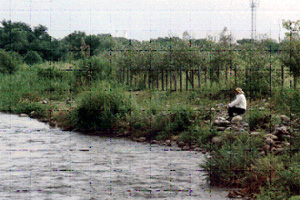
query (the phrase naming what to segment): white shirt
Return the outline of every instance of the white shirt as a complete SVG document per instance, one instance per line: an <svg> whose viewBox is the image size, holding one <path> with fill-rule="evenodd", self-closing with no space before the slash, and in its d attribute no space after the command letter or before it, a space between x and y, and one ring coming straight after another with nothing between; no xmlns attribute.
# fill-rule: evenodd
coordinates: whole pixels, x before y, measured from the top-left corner
<svg viewBox="0 0 300 200"><path fill-rule="evenodd" d="M246 110L247 102L246 104L246 99L244 94L237 94L236 97L236 99L229 104L229 107L234 107L241 108Z"/></svg>

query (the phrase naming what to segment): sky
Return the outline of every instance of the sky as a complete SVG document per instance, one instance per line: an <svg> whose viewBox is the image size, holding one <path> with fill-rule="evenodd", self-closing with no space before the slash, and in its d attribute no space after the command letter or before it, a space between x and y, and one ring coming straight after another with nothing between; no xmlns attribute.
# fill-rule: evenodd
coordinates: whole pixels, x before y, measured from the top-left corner
<svg viewBox="0 0 300 200"><path fill-rule="evenodd" d="M251 38L251 13L250 4L251 0L0 0L0 20L10 20L14 22L24 22L33 27L41 24L47 26L49 34L55 38L59 39L75 31L83 31L89 34L98 34L109 33L113 36L125 37L129 39L146 40L159 37L177 36L182 37L183 31L188 31L191 37L196 39L201 38L205 38L209 35L216 36L226 27L235 39ZM282 20L300 20L300 0L254 0L257 2L256 17L256 36L264 34L278 41L279 33L282 40L285 30L280 26Z"/></svg>

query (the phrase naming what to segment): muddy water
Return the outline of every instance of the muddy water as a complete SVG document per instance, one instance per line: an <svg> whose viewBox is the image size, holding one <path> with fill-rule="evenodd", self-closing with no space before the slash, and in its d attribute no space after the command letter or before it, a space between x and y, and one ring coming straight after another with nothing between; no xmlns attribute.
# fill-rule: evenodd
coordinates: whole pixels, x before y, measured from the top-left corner
<svg viewBox="0 0 300 200"><path fill-rule="evenodd" d="M203 162L205 156L200 153L185 151L174 151L169 147L133 142L125 139L83 135L75 132L65 132L58 129L51 129L46 125L30 118L23 118L13 115L0 113L0 199L46 199L69 199L74 200L101 199L200 199L225 199L228 192L224 189L211 188L204 180L203 173L199 167L199 163Z"/></svg>

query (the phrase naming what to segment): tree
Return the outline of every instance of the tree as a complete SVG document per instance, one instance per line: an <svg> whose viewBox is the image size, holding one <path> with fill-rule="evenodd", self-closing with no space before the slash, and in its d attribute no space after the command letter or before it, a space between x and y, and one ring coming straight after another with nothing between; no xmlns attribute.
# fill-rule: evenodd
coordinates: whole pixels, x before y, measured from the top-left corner
<svg viewBox="0 0 300 200"><path fill-rule="evenodd" d="M287 20L289 21L283 21L283 27L289 31L286 35L285 39L282 43L282 53L281 60L282 62L285 66L290 68L291 73L293 73L294 79L294 89L296 89L299 75L300 75L300 20L294 21Z"/></svg>

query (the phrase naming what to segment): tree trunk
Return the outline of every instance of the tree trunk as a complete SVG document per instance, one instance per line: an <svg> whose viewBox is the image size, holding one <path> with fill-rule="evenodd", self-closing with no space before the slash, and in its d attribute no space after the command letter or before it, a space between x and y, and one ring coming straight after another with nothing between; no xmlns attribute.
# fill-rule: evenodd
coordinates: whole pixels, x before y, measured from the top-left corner
<svg viewBox="0 0 300 200"><path fill-rule="evenodd" d="M151 82L151 69L149 69L148 72L148 88L150 91L151 88L151 84L150 86Z"/></svg>
<svg viewBox="0 0 300 200"><path fill-rule="evenodd" d="M228 66L226 66L225 74L226 73L225 77L226 79L225 78L226 82L225 80L226 84L228 80Z"/></svg>
<svg viewBox="0 0 300 200"><path fill-rule="evenodd" d="M207 66L205 66L205 85L207 82Z"/></svg>
<svg viewBox="0 0 300 200"><path fill-rule="evenodd" d="M174 90L177 91L177 71L175 69L174 76L174 80L175 86Z"/></svg>
<svg viewBox="0 0 300 200"><path fill-rule="evenodd" d="M161 80L162 85L162 91L164 91L164 70L161 70L162 77L161 75L162 79L161 78L162 82Z"/></svg>
<svg viewBox="0 0 300 200"><path fill-rule="evenodd" d="M180 91L182 91L182 69L180 67Z"/></svg>
<svg viewBox="0 0 300 200"><path fill-rule="evenodd" d="M168 89L168 70L166 70L166 92Z"/></svg>
<svg viewBox="0 0 300 200"><path fill-rule="evenodd" d="M192 75L190 77L192 90L194 90L194 70L191 70L190 74Z"/></svg>
<svg viewBox="0 0 300 200"><path fill-rule="evenodd" d="M236 65L234 69L235 75L235 84L237 87L237 67Z"/></svg>
<svg viewBox="0 0 300 200"><path fill-rule="evenodd" d="M152 70L151 73L151 84L152 82L151 86L152 84L152 90L154 90L154 70Z"/></svg>
<svg viewBox="0 0 300 200"><path fill-rule="evenodd" d="M188 85L189 74L188 76L189 71L187 69L186 71L186 91L188 91L188 87L189 83Z"/></svg>
<svg viewBox="0 0 300 200"><path fill-rule="evenodd" d="M201 80L200 77L201 79L200 67L199 65L198 68L198 86L200 89L201 85Z"/></svg>
<svg viewBox="0 0 300 200"><path fill-rule="evenodd" d="M170 91L172 91L172 70L170 68Z"/></svg>
<svg viewBox="0 0 300 200"><path fill-rule="evenodd" d="M156 77L157 79L156 80L157 86L157 90L159 90L159 69L157 69L156 72L157 73Z"/></svg>
<svg viewBox="0 0 300 200"><path fill-rule="evenodd" d="M147 85L146 84L147 74L145 70L144 72L144 86L145 90Z"/></svg>
<svg viewBox="0 0 300 200"><path fill-rule="evenodd" d="M284 66L282 64L281 68L281 72L282 84L282 88L284 85Z"/></svg>
<svg viewBox="0 0 300 200"><path fill-rule="evenodd" d="M129 85L129 81L130 71L128 70L130 70L128 65L127 70L127 85Z"/></svg>
<svg viewBox="0 0 300 200"><path fill-rule="evenodd" d="M298 78L296 74L294 72L294 90L298 89L297 88L297 80L298 82L297 78Z"/></svg>

